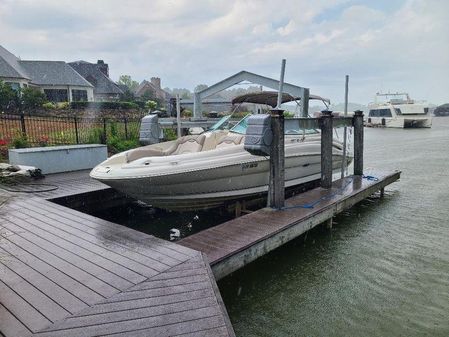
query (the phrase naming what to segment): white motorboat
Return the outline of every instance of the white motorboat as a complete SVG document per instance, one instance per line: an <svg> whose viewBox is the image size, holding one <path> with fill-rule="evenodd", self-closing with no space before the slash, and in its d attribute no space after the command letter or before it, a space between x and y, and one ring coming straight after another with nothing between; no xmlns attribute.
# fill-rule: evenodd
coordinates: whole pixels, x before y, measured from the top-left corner
<svg viewBox="0 0 449 337"><path fill-rule="evenodd" d="M418 103L411 99L408 93L377 93L374 103L369 104L369 110L366 122L366 126L381 126L395 128L430 128L432 124L432 120L427 106L423 103ZM385 102L379 102L379 97L395 97Z"/></svg>
<svg viewBox="0 0 449 337"><path fill-rule="evenodd" d="M230 122L230 116L226 116L210 130L200 135L192 135L181 137L177 140L145 146L114 155L93 169L90 176L132 197L155 207L172 210L192 210L212 208L233 200L259 195L267 192L269 180L269 157L253 156L244 149L244 144L247 116L242 119L230 129L225 128ZM320 131L313 129L289 129L286 122L285 149L285 187L291 187L312 181L320 178L321 164L321 140ZM333 144L333 168L338 171L341 167L343 143L335 140ZM353 159L348 157L348 163Z"/></svg>

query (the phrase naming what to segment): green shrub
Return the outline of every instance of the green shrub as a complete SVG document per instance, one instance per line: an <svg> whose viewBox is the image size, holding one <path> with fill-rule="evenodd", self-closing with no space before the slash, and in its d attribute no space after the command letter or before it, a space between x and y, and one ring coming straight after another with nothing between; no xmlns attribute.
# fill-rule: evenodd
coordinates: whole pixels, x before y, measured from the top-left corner
<svg viewBox="0 0 449 337"><path fill-rule="evenodd" d="M88 134L87 137L87 143L92 144L104 143L104 133L103 128L101 128L97 127L99 128L94 128L90 129Z"/></svg>
<svg viewBox="0 0 449 337"><path fill-rule="evenodd" d="M43 104L42 103L42 107L45 109L52 110L56 109L56 105L54 103L50 102L47 102Z"/></svg>
<svg viewBox="0 0 449 337"><path fill-rule="evenodd" d="M90 102L81 101L77 102L71 102L69 106L73 109L83 109L87 108L98 109L108 109L115 110L122 109L127 110L134 109L138 109L140 108L139 104L138 104L134 102Z"/></svg>
<svg viewBox="0 0 449 337"><path fill-rule="evenodd" d="M11 144L12 144L14 148L18 149L19 148L25 148L29 147L29 143L27 138L26 135L22 134L23 133L18 133L12 140Z"/></svg>
<svg viewBox="0 0 449 337"><path fill-rule="evenodd" d="M21 89L21 97L22 105L25 110L29 110L38 108L43 106L43 104L47 102L47 99L45 94L39 90L34 88L29 87Z"/></svg>
<svg viewBox="0 0 449 337"><path fill-rule="evenodd" d="M173 129L164 129L164 139L168 141L177 139L177 131Z"/></svg>
<svg viewBox="0 0 449 337"><path fill-rule="evenodd" d="M59 109L67 109L69 106L69 102L60 102L56 104L56 108Z"/></svg>
<svg viewBox="0 0 449 337"><path fill-rule="evenodd" d="M290 118L294 117L295 113L290 111L284 111L283 115L285 116L283 117Z"/></svg>
<svg viewBox="0 0 449 337"><path fill-rule="evenodd" d="M192 111L187 109L184 109L181 113L181 117L185 117L184 118L188 117L192 117L193 115Z"/></svg>
<svg viewBox="0 0 449 337"><path fill-rule="evenodd" d="M132 139L126 140L121 138L117 136L109 136L107 140L107 144L109 152L114 154L117 153L125 151L130 149L135 148L140 146L139 141L136 139Z"/></svg>

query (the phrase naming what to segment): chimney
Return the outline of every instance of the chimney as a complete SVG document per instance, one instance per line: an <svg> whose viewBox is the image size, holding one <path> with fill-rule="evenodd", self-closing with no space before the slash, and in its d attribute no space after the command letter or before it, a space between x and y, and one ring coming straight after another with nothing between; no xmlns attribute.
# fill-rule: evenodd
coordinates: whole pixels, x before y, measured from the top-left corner
<svg viewBox="0 0 449 337"><path fill-rule="evenodd" d="M156 88L161 89L161 79L158 77L152 77L151 80L151 82Z"/></svg>
<svg viewBox="0 0 449 337"><path fill-rule="evenodd" d="M99 70L108 77L109 77L109 71L108 64L104 63L104 61L102 60L98 60L97 63Z"/></svg>

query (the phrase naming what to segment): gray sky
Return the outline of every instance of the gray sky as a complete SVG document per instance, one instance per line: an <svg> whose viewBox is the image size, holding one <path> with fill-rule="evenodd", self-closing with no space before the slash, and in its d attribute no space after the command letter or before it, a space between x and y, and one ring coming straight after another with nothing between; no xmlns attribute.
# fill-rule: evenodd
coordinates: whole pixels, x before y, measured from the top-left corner
<svg viewBox="0 0 449 337"><path fill-rule="evenodd" d="M276 1L254 0L80 0L76 1L56 0L0 0L0 44L22 59L75 61L82 60L93 62L100 58L109 64L111 78L115 80L122 74L130 74L137 82L155 76L162 77L162 86L193 89L197 84L204 83L210 85L241 70L245 70L275 78L279 77L281 58L287 58L285 81L311 88L311 92L330 98L335 104L344 100L344 74L350 75L350 101L367 104L377 91L408 91L413 98L438 104L449 102L449 1L445 0L353 0L294 0Z"/></svg>

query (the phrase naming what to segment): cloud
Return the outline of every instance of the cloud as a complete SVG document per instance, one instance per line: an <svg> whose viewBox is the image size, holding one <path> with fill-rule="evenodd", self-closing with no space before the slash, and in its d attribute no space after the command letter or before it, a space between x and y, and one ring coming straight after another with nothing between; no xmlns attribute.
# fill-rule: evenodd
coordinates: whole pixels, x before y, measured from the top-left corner
<svg viewBox="0 0 449 337"><path fill-rule="evenodd" d="M373 3L362 0L317 0L312 2L305 0L287 0L282 3L262 0L196 0L134 0L130 1L108 0L85 1L49 0L0 0L0 29L3 46L25 59L80 60L95 61L102 58L109 64L111 76L116 79L122 74L129 74L138 81L154 76L161 76L164 86L193 88L200 83L212 84L241 70L246 70L278 78L280 59L287 58L286 81L309 87L316 93L341 101L345 73L351 75L351 91L354 95L351 100L366 103L377 90L386 89L410 91L412 95L438 102L449 101L447 84L449 51L447 40L449 28L445 16L449 9L449 2L441 0L410 0L396 1L394 6L384 1ZM434 83L438 84L437 88L430 90Z"/></svg>

